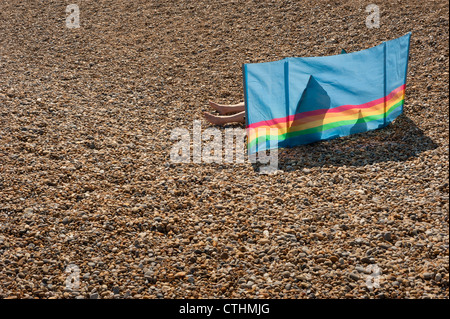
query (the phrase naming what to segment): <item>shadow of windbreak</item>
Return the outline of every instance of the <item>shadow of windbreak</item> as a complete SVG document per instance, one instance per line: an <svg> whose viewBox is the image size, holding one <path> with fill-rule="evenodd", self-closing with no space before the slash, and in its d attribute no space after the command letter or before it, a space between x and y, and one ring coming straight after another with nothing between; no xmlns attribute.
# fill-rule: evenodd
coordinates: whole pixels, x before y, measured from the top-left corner
<svg viewBox="0 0 450 319"><path fill-rule="evenodd" d="M363 166L381 162L394 161L401 162L420 155L423 152L437 148L438 146L416 126L414 122L403 113L394 121L384 128L331 140L320 141L320 142L289 148L279 149L278 157L279 169L285 171L291 171L310 167L333 166L337 167L344 166ZM361 119L354 125L355 132L363 128L363 119Z"/></svg>
<svg viewBox="0 0 450 319"><path fill-rule="evenodd" d="M298 103L294 112L295 116L294 121L289 128L288 132L292 133L293 130L298 131L306 129L309 127L311 119L310 118L304 121L305 115L311 114L310 112L318 112L318 115L315 114L314 125L320 128L323 124L327 111L331 105L331 100L328 94L312 75L311 75ZM306 139L309 142L318 141L322 139L322 131L318 131L298 138ZM290 143L287 143L288 148Z"/></svg>

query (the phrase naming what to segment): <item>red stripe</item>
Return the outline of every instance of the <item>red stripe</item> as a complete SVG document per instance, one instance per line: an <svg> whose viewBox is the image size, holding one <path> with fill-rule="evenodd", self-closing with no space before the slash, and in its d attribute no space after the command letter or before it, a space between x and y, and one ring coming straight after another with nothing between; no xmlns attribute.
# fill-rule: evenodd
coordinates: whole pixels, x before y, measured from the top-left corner
<svg viewBox="0 0 450 319"><path fill-rule="evenodd" d="M380 98L360 105L346 105L340 106L330 109L322 109L305 112L300 113L292 115L285 117L253 123L247 126L247 128L255 128L261 126L270 126L287 122L289 122L311 116L324 114L327 113L337 113L351 109L356 108L368 108L372 106L383 102L390 99L397 93L405 89L406 85L404 84L394 90L389 94L385 97Z"/></svg>

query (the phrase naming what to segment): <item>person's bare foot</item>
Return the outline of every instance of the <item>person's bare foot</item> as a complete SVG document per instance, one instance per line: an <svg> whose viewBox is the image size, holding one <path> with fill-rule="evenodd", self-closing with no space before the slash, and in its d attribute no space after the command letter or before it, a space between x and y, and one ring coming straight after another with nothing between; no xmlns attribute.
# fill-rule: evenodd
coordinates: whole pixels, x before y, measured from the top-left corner
<svg viewBox="0 0 450 319"><path fill-rule="evenodd" d="M232 113L236 113L241 112L245 110L245 105L243 102L233 105L225 105L216 103L212 101L209 101L209 105L217 111L220 115L224 115Z"/></svg>
<svg viewBox="0 0 450 319"><path fill-rule="evenodd" d="M218 125L222 125L230 123L244 123L245 121L245 111L244 111L231 115L221 115L217 116L204 111L204 115L207 121L213 124Z"/></svg>
<svg viewBox="0 0 450 319"><path fill-rule="evenodd" d="M227 113L224 108L224 106L214 102L210 101L209 100L209 105L213 108L220 114L222 115Z"/></svg>
<svg viewBox="0 0 450 319"><path fill-rule="evenodd" d="M216 116L207 112L204 112L204 116L206 120L212 124L217 125L223 125L224 123L224 119L219 116Z"/></svg>

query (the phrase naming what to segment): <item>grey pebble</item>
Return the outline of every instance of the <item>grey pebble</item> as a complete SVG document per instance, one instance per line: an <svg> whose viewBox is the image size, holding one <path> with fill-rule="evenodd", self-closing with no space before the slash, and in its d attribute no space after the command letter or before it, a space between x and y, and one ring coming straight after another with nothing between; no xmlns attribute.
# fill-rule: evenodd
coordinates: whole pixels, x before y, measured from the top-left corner
<svg viewBox="0 0 450 319"><path fill-rule="evenodd" d="M98 299L99 296L98 293L93 293L90 295L90 299Z"/></svg>
<svg viewBox="0 0 450 319"><path fill-rule="evenodd" d="M390 242L391 240L392 242L392 233L390 232L385 232L383 235L383 237L385 240Z"/></svg>
<svg viewBox="0 0 450 319"><path fill-rule="evenodd" d="M434 274L429 272L427 272L423 274L424 279L427 280L431 280L434 276Z"/></svg>
<svg viewBox="0 0 450 319"><path fill-rule="evenodd" d="M350 278L356 281L358 281L360 278L358 274L354 273L350 273L349 276Z"/></svg>

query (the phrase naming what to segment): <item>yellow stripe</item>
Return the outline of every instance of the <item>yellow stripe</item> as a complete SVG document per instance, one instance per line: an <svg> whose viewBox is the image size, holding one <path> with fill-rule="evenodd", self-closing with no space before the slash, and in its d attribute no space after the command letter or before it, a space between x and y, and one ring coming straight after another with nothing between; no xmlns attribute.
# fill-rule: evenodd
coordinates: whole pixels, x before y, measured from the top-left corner
<svg viewBox="0 0 450 319"><path fill-rule="evenodd" d="M309 118L302 119L301 124L288 127L286 127L287 123L281 123L269 126L261 126L257 128L253 128L249 129L249 140L256 138L256 129L261 129L261 134L258 136L262 136L266 135L264 129L277 128L279 136L288 132L293 132L311 128L339 121L354 120L360 119L359 113L361 110L361 117L376 115L385 113L384 103L380 103L370 108L364 109L354 109L348 110L338 113L325 113L323 118L313 121L308 120ZM388 101L386 111L393 105L404 99L404 91L401 91L400 95L395 95L392 99Z"/></svg>

